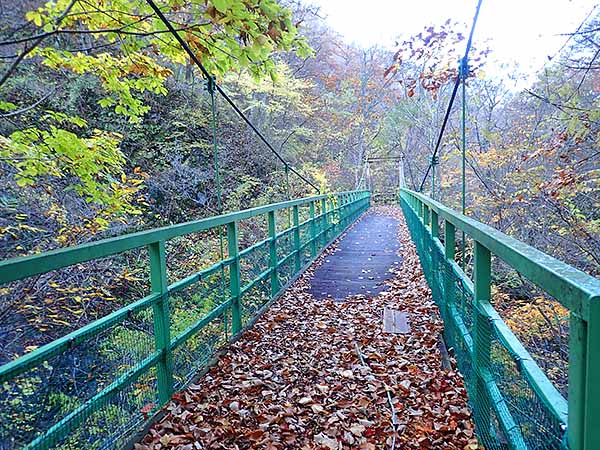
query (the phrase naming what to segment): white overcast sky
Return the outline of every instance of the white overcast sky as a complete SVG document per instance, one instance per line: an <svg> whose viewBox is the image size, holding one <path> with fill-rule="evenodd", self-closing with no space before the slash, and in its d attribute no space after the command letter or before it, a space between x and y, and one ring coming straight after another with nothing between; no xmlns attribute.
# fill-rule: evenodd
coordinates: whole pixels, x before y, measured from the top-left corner
<svg viewBox="0 0 600 450"><path fill-rule="evenodd" d="M553 56L568 38L557 34L573 31L599 2L595 0L483 0L482 6L474 37L475 44L488 38L493 53L489 56L502 63L517 63L523 72L532 73L541 67L549 56ZM393 48L396 36L408 36L421 31L426 25L443 23L447 18L471 25L477 0L308 0L313 4L321 7L321 12L331 27L345 37L346 41L365 47L376 45Z"/></svg>

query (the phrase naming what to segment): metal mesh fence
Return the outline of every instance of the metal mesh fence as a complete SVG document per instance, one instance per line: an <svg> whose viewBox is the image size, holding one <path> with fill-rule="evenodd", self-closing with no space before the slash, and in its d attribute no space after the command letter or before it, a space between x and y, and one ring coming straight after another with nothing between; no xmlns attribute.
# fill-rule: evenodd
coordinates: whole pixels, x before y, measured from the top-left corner
<svg viewBox="0 0 600 450"><path fill-rule="evenodd" d="M242 296L241 300L242 308L242 325L245 326L253 319L259 309L265 305L271 298L270 271L270 258L268 241L262 241L240 255L240 265Z"/></svg>
<svg viewBox="0 0 600 450"><path fill-rule="evenodd" d="M179 344L172 350L172 356L174 387L177 391L190 381L201 367L206 366L216 351L226 343L231 333L231 322L228 308L224 308L229 297L229 267L218 266L202 276L200 280L169 296L169 308L170 334L171 340ZM221 311L199 327L199 322L220 307Z"/></svg>
<svg viewBox="0 0 600 450"><path fill-rule="evenodd" d="M37 349L27 347L32 333L17 332L9 336L23 340L1 361L0 372L0 449L30 448L41 449L124 449L140 429L169 399L173 392L181 389L204 369L233 335L252 323L261 309L310 262L327 243L343 231L343 226L332 227L336 219L349 226L369 205L368 193L355 195L355 203L334 214L327 205L327 222L323 219L321 198L310 207L310 201L292 203L300 206L286 207L227 221L216 217L212 226L197 226L193 223L181 224L193 231L173 233L171 238L167 229L151 231L153 240L142 234L118 238L118 244L133 250L106 252L107 243L91 244L93 252L109 254L122 259L128 270L120 276L111 301L119 294L119 310L102 312L101 318L81 327L75 322L56 339ZM72 259L80 258L83 264L65 265L71 274L78 274L76 268L90 266L91 280L102 279L102 259L89 258L76 248L66 250ZM60 291L67 301L83 295L80 290ZM11 294L14 286L24 282L3 272L4 280L18 280L9 285ZM52 282L53 268L39 272ZM84 291L95 302L97 293ZM275 224L275 240L271 236L271 223ZM153 292L138 301L132 299Z"/></svg>
<svg viewBox="0 0 600 450"><path fill-rule="evenodd" d="M4 383L0 384L0 409L4 418L0 423L0 449L22 448L42 433L46 433L39 442L39 448L101 448L98 436L109 436L116 430L132 430L143 418L143 409L147 404L151 414L152 405L158 404L155 397L155 377L149 372L139 378L126 390L119 391L116 397L97 402L93 408L85 408L87 402L111 387L114 381L127 376L143 362L154 355L154 336L151 305L129 314L121 322L89 338L68 346L68 350L59 353ZM55 433L53 429L57 417L63 418L67 430L70 424L84 419L86 425L68 433ZM72 442L78 442L80 446L74 447Z"/></svg>
<svg viewBox="0 0 600 450"><path fill-rule="evenodd" d="M544 390L550 384L541 371L491 305L483 306L477 305L474 298L474 286L456 262L447 259L441 242L434 238L412 207L403 199L401 203L409 230L418 252L424 273L444 322L444 338L453 351L458 368L463 375L473 413L478 438L486 449L563 449L566 424L557 415L544 394Z"/></svg>
<svg viewBox="0 0 600 450"><path fill-rule="evenodd" d="M292 230L291 228L278 235L277 242L277 258L280 264L277 272L280 284L283 286L290 282L293 277L295 272L294 251L294 239Z"/></svg>

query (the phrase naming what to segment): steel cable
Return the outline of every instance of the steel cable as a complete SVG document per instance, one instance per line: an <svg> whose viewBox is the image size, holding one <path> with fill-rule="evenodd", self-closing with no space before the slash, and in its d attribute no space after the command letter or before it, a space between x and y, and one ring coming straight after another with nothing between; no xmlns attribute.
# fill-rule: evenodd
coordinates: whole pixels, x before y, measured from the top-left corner
<svg viewBox="0 0 600 450"><path fill-rule="evenodd" d="M320 189L286 161L274 148L257 128L220 86L215 82L214 84L216 89L223 97L240 117L256 134L259 138L276 157L291 171L307 184L320 193ZM204 76L207 80L212 78L211 75L188 45L178 33L173 26L153 0L145 0L154 11L159 18L178 42L190 58L201 71Z"/></svg>
<svg viewBox="0 0 600 450"><path fill-rule="evenodd" d="M431 160L419 188L419 192L422 192L425 183L430 171L435 163L437 156L444 134L459 86L462 79L466 79L468 72L467 65L468 57L472 44L473 37L482 2L482 0L478 0L477 6L465 51L464 56L461 61L460 71L456 78L449 104L447 109L445 115Z"/></svg>

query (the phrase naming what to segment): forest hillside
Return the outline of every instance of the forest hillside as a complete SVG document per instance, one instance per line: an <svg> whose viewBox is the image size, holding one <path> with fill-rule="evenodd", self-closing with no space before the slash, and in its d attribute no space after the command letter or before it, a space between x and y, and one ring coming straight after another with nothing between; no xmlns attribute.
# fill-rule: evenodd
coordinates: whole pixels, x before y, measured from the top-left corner
<svg viewBox="0 0 600 450"><path fill-rule="evenodd" d="M354 46L332 29L317 7L304 0L163 0L157 3L196 58L270 144L269 148L220 94L211 95L213 86L145 0L8 0L0 4L0 257L1 261L314 194L369 188L377 202L397 202L402 177L409 189L424 191L455 210L461 211L462 125L458 98L448 122L435 166L436 178L427 175L466 42L468 25L451 20L426 26L419 34L406 35L386 48ZM565 46L538 71L527 87L514 87L520 72L504 78L487 66L495 51L490 43L473 42L466 81L466 214L594 276L600 277L600 13L594 10L579 27L565 36ZM135 251L107 261L99 261L0 286L0 366L140 298L148 285L147 268ZM494 304L562 393L567 393L568 311L500 262L495 262ZM197 269L191 256L203 254L217 261L220 235L205 232L201 239L181 238L169 248L175 255L169 269L176 279ZM241 239L251 241L259 234L250 227ZM462 257L471 262L473 249L467 244Z"/></svg>

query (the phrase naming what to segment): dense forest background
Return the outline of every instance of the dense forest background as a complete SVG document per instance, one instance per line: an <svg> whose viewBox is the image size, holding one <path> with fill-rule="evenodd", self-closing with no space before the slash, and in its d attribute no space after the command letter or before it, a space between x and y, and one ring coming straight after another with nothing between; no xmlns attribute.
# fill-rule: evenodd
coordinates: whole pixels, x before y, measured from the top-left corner
<svg viewBox="0 0 600 450"><path fill-rule="evenodd" d="M213 152L210 98L204 78L143 1L2 1L0 8L0 258L5 259L88 242L110 236L181 222L309 194L315 192L292 173L288 190L284 166L222 99L217 96L217 139L224 202L219 211ZM415 36L403 36L394 50L352 47L326 25L317 8L298 1L166 0L158 3L211 73L287 161L326 192L367 187L380 194L398 194L399 168L396 160L367 165L367 158L403 156L405 179L409 188L418 188L427 169L463 51L466 25L449 22L431 25ZM600 14L593 14L565 40L565 45L537 74L537 80L525 89L514 88L518 73L502 80L485 66L493 50L478 44L473 52L468 82L467 149L468 214L591 274L600 276L600 115L598 107L600 88ZM106 314L143 292L147 278L130 257L78 271L77 267L2 288L0 311L0 364ZM496 299L511 324L553 370L555 356L566 359L567 312L529 286L516 274L505 271L497 281ZM455 108L443 143L435 190L439 200L460 210L460 114ZM195 252L209 251L196 242L183 242L177 255L183 267ZM565 375L560 366L556 371L557 383ZM428 178L425 191L433 189Z"/></svg>

